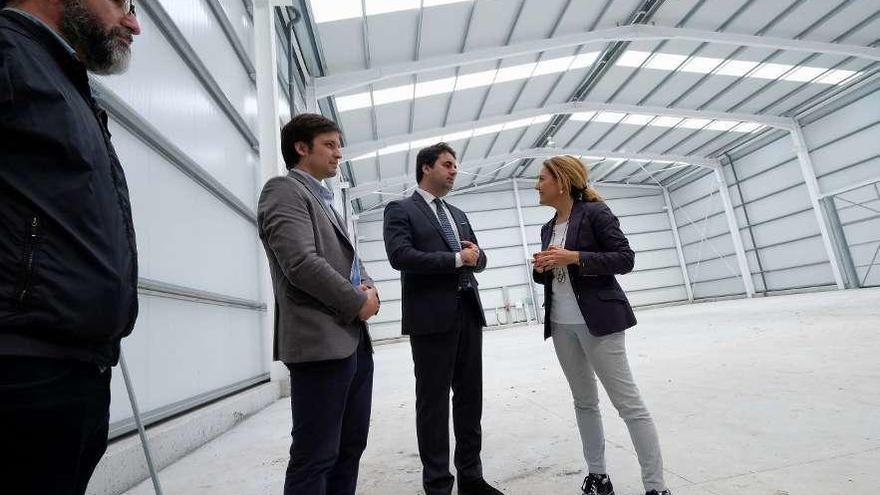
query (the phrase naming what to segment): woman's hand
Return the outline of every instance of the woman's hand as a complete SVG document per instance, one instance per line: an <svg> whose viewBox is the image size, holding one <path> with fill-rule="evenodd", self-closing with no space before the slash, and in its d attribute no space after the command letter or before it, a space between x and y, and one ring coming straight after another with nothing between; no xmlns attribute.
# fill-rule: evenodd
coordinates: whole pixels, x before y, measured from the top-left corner
<svg viewBox="0 0 880 495"><path fill-rule="evenodd" d="M579 251L571 251L555 245L550 245L547 250L535 253L534 258L534 265L535 269L538 273L542 273L553 268L565 266L579 263L580 255Z"/></svg>

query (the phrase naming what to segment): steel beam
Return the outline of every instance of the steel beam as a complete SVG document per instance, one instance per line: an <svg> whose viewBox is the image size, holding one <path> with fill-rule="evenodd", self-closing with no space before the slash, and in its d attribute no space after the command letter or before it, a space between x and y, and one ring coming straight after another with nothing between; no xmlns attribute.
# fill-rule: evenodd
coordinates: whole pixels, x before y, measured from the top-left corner
<svg viewBox="0 0 880 495"><path fill-rule="evenodd" d="M727 120L754 123L781 129L790 130L793 121L788 118L774 116L732 112L724 112L643 105L637 105L583 101L574 101L515 111L510 113L421 130L415 132L396 135L372 141L367 141L346 146L342 151L346 156L353 157L376 151L389 146L419 140L433 138L486 126L501 125L514 121L552 114L568 114L580 112L612 112L632 114L645 114L683 118L692 118L716 120Z"/></svg>
<svg viewBox="0 0 880 495"><path fill-rule="evenodd" d="M634 153L599 150L588 150L581 148L532 148L508 153L489 156L484 159L464 162L459 165L459 173L465 173L477 170L488 165L507 162L514 160L532 158L541 158L559 155L591 156L602 158L648 161L661 161L690 164L710 169L720 168L720 161L712 158L680 155L669 155L646 153ZM364 183L352 188L349 193L352 200L360 198L386 188L415 182L415 174L407 174L375 182Z"/></svg>
<svg viewBox="0 0 880 495"><path fill-rule="evenodd" d="M755 288L748 263L738 225L730 197L727 182L723 174L722 169L715 169L714 173L728 225L746 294L749 299L755 295Z"/></svg>
<svg viewBox="0 0 880 495"><path fill-rule="evenodd" d="M668 191L664 186L663 191L664 199L672 233L682 274L683 281L689 302L694 302L694 295L680 238L676 220L674 214L673 205Z"/></svg>
<svg viewBox="0 0 880 495"><path fill-rule="evenodd" d="M524 256L523 261L526 279L532 298L532 307L534 311L535 319L536 323L543 323L543 319L540 313L541 309L538 303L537 293L532 275L532 269L529 264L531 257L528 246L528 242L518 184L516 180L511 180L513 187L515 202L523 252Z"/></svg>
<svg viewBox="0 0 880 495"><path fill-rule="evenodd" d="M845 289L845 282L841 272L839 259L834 247L833 240L824 216L822 206L819 199L821 195L809 151L800 125L794 120L790 133L801 170L822 239L835 282L839 289Z"/></svg>
<svg viewBox="0 0 880 495"><path fill-rule="evenodd" d="M268 179L282 174L285 167L282 166L279 125L279 85L276 75L277 69L276 30L274 8L277 2L273 0L254 0L253 7L255 45L255 64L257 80L258 118L258 133L260 145L260 166L255 172L255 185L260 188ZM274 327L275 309L273 289L267 265L261 261L256 268L260 276L260 299L266 302L269 309L263 316L261 323L263 340L264 362L272 380L281 382L283 391L288 381L288 371L281 363L273 362L272 344L274 337Z"/></svg>
<svg viewBox="0 0 880 495"><path fill-rule="evenodd" d="M463 53L431 57L416 61L392 64L370 69L345 72L319 78L316 82L318 98L330 96L368 84L400 76L517 56L537 53L555 49L578 46L593 43L599 44L622 41L653 40L680 40L776 49L809 53L817 53L860 58L880 62L880 48L865 46L774 37L639 24L615 27L539 40L524 41L503 46L473 50Z"/></svg>

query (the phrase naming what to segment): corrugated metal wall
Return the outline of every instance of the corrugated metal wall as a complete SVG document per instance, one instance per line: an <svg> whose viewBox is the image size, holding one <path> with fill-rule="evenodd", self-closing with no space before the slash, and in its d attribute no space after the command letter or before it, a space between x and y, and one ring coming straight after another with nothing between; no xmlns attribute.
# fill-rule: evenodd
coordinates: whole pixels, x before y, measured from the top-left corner
<svg viewBox="0 0 880 495"><path fill-rule="evenodd" d="M777 132L732 154L723 169L755 287L758 293L817 288L835 288L835 281L818 222L791 137L785 132ZM836 254L845 272L847 258L851 258L861 286L876 285L880 279L877 253L880 246L880 223L878 216L880 167L880 90L852 95L802 118L801 123L821 196L862 184L859 188L826 198L823 215L833 237L842 237ZM714 174L704 173L669 188L696 298L742 295L744 291Z"/></svg>
<svg viewBox="0 0 880 495"><path fill-rule="evenodd" d="M253 54L253 30L249 14L242 0L140 0L138 7L143 34L135 40L130 70L122 76L96 77L96 88L112 119L110 131L128 177L138 240L141 282L140 315L133 333L122 345L141 408L152 421L266 378L269 364L261 322L265 304L258 275L266 263L256 235L254 210L258 188L259 159L256 147L256 89L247 65ZM131 408L118 369L112 385L111 434L119 434L130 427Z"/></svg>

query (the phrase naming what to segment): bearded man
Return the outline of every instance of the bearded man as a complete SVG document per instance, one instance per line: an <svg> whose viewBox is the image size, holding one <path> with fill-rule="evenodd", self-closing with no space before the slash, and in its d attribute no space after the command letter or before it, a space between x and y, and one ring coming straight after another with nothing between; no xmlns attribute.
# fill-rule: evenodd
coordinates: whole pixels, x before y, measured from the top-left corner
<svg viewBox="0 0 880 495"><path fill-rule="evenodd" d="M8 456L0 466L0 492L13 494L84 494L94 469L107 447L110 394L110 368L118 362L121 339L132 331L137 313L137 254L127 186L123 171L111 142L106 113L98 107L91 93L87 73L112 74L126 70L133 37L141 32L131 0L11 0L0 13L0 249L0 443Z"/></svg>

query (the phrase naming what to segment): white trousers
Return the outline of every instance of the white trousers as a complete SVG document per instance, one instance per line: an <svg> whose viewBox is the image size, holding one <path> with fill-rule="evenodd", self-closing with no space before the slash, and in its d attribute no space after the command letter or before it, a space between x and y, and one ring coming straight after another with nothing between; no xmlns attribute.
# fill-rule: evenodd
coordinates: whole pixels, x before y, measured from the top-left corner
<svg viewBox="0 0 880 495"><path fill-rule="evenodd" d="M585 325L551 323L554 347L563 371L569 383L574 401L577 423L581 437L585 459L590 473L607 474L604 455L605 443L596 379L597 375L610 399L628 428L639 462L646 491L666 489L663 474L662 460L658 437L653 421L641 398L628 364L625 345L625 331L599 337L591 335Z"/></svg>

